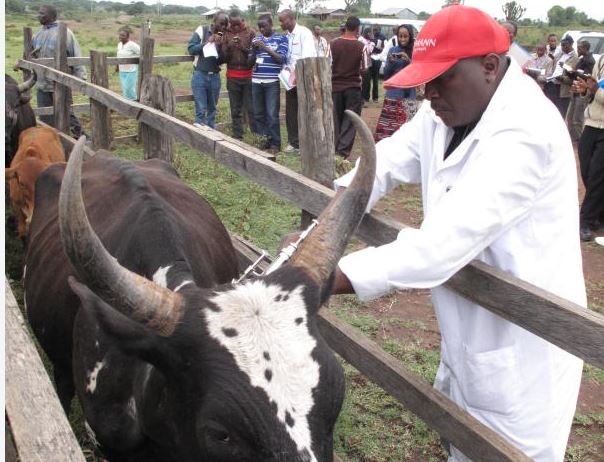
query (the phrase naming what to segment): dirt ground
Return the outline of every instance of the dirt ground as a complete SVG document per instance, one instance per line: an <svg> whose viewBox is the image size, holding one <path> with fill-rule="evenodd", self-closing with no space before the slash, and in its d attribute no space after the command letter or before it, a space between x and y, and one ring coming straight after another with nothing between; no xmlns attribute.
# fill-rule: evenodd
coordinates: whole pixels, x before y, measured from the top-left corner
<svg viewBox="0 0 604 462"><path fill-rule="evenodd" d="M440 335L435 314L432 307L429 290L407 290L399 292L395 297L388 297L387 301L381 299L368 304L368 309L376 318L396 318L401 320L404 327L383 323L382 339L395 338L412 342L420 342L424 348L440 349ZM581 243L584 269L589 305L604 312L604 247L592 243ZM404 205L409 202L409 197L420 197L419 187L411 186L402 191L395 191L392 200L384 211L393 218L406 224L417 227L421 224L422 218L421 210ZM604 411L604 384L585 377L581 386L577 409L582 415L597 414L601 415ZM595 454L604 454L604 428L595 421L590 424L574 424L568 447L584 444L595 445L593 449ZM375 126L382 107L378 103L369 103L363 110L362 117L372 130ZM578 198L582 200L584 193L583 185L579 179ZM600 230L596 235L604 236L604 230Z"/></svg>

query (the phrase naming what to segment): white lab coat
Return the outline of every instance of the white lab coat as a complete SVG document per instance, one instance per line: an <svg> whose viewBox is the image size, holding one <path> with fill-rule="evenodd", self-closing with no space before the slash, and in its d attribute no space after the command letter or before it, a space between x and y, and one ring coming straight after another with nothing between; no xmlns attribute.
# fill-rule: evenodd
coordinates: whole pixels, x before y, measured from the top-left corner
<svg viewBox="0 0 604 462"><path fill-rule="evenodd" d="M401 288L432 288L432 297L442 336L441 359L435 386L479 420L501 434L535 460L546 462L562 461L575 409L583 361L445 288L440 285L472 260L477 259L583 306L586 302L579 237L576 166L570 139L563 120L535 83L513 61L477 126L444 162L443 155L453 133L433 112L428 101L424 103L414 118L391 137L377 144L378 162L375 182L368 209L399 183L422 183L424 220L420 229L403 229L394 242L376 248L370 247L344 257L339 264L361 299L369 299ZM335 181L336 185L347 186L355 171ZM468 460L454 449L451 460Z"/></svg>

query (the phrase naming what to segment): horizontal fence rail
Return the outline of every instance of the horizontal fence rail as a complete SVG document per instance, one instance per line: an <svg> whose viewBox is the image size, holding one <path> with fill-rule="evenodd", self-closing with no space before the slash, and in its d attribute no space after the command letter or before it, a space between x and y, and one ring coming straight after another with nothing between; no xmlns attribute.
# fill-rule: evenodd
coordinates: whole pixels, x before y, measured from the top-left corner
<svg viewBox="0 0 604 462"><path fill-rule="evenodd" d="M12 439L20 462L45 462L50 461L85 462L85 458L60 403L57 395L30 336L8 281L5 276L5 344L6 348L5 361L5 409L10 428Z"/></svg>
<svg viewBox="0 0 604 462"><path fill-rule="evenodd" d="M472 262L445 283L447 287L488 309L600 368L604 368L604 316L549 293L537 287L480 262ZM317 215L322 211L334 195L333 191L259 155L250 148L208 127L198 128L154 109L126 99L107 89L88 83L70 75L42 65L20 60L19 67L44 73L52 79L100 102L110 108L173 136L188 145L208 155L239 174L269 189L305 210ZM403 224L373 212L363 219L357 235L370 245L380 245L394 240ZM532 316L526 310L527 305L531 306Z"/></svg>

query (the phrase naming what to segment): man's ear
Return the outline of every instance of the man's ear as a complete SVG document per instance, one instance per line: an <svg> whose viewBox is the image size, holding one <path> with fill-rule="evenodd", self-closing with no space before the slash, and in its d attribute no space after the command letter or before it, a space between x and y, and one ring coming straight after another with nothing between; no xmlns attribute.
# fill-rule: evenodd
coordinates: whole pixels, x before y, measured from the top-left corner
<svg viewBox="0 0 604 462"><path fill-rule="evenodd" d="M494 53L491 53L483 57L482 61L482 65L484 70L487 81L491 82L495 79L498 74L501 64L502 57Z"/></svg>
<svg viewBox="0 0 604 462"><path fill-rule="evenodd" d="M138 357L161 368L161 364L169 363L169 360L163 358L167 348L166 342L163 342L161 338L151 330L124 315L106 303L85 285L77 281L74 276L69 276L68 281L71 288L81 301L81 309L86 310L86 315L96 319L105 333L114 339L118 347L125 353Z"/></svg>

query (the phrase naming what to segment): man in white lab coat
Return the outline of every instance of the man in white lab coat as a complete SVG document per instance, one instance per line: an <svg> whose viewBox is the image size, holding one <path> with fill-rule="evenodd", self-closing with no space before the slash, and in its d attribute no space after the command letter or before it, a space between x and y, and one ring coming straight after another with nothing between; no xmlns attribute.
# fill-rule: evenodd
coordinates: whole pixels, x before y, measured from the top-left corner
<svg viewBox="0 0 604 462"><path fill-rule="evenodd" d="M416 38L412 64L385 83L405 88L426 84L426 101L414 118L391 137L377 143L378 162L374 187L368 208L399 183L422 183L424 220L420 229L403 229L392 243L355 252L342 259L336 272L335 293L356 292L361 299L371 299L396 289L430 288L442 336L441 361L434 386L538 462L563 461L581 379L582 361L553 345L442 286L444 282L475 258L585 307L586 299L580 250L576 169L572 146L567 130L550 101L506 54L509 46L508 32L480 10L455 4L433 15ZM450 461L468 461L459 450L452 448ZM337 186L347 186L355 171L335 181Z"/></svg>

